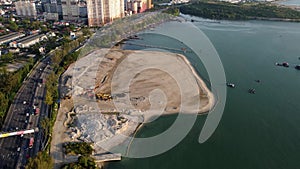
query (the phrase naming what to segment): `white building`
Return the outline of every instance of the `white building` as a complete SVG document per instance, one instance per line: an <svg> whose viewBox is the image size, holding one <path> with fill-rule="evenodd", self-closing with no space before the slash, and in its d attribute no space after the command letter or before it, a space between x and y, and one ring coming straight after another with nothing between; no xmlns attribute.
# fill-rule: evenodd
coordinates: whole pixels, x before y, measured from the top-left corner
<svg viewBox="0 0 300 169"><path fill-rule="evenodd" d="M6 35L0 36L0 45L4 43L6 43L14 40L25 36L25 34L16 32L12 33Z"/></svg>
<svg viewBox="0 0 300 169"><path fill-rule="evenodd" d="M35 3L27 1L17 1L16 3L15 1L16 11L18 16L24 17L28 17L35 18L37 14Z"/></svg>
<svg viewBox="0 0 300 169"><path fill-rule="evenodd" d="M120 18L124 16L124 0L87 0L87 5L88 21L88 25L91 26L100 26L106 23L108 23L112 21L117 18Z"/></svg>
<svg viewBox="0 0 300 169"><path fill-rule="evenodd" d="M46 35L42 34L35 34L37 35L33 35L27 36L19 40L11 42L10 44L9 42L9 46L11 47L18 48L16 47L23 48L27 48L47 38Z"/></svg>

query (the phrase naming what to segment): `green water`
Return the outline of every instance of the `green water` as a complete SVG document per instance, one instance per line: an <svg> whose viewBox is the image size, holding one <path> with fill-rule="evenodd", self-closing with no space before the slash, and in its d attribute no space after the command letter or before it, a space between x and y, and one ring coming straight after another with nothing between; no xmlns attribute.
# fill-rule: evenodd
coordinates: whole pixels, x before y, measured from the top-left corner
<svg viewBox="0 0 300 169"><path fill-rule="evenodd" d="M172 149L158 156L140 159L123 158L121 162L112 162L107 165L107 169L197 169L300 169L300 72L293 68L293 66L300 63L300 23L295 23L258 21L238 22L223 21L219 23L210 23L205 21L195 23L210 39L220 56L225 70L227 80L238 85L235 89L228 88L225 111L217 129L207 142L202 144L198 143L199 135L207 115L199 116L194 126L185 139ZM144 127L138 132L137 137L146 137L155 135L167 129L175 119L177 115L173 115L160 118ZM142 43L156 44L160 43L170 46L178 47L179 44L171 39L157 35L144 34ZM207 74L201 63L191 54L187 57L192 61L202 77L208 79ZM275 62L283 62L288 61L292 67L287 68L275 66ZM253 87L257 91L255 95L247 93L248 89ZM140 49L140 47L127 46L126 49ZM254 82L260 78L261 83Z"/></svg>

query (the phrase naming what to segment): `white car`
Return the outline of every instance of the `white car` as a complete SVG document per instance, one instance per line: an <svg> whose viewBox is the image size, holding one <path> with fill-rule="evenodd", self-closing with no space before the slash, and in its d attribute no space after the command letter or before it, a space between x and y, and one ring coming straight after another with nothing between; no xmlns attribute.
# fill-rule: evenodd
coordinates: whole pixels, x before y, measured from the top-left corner
<svg viewBox="0 0 300 169"><path fill-rule="evenodd" d="M23 101L24 106L26 103L26 101Z"/></svg>

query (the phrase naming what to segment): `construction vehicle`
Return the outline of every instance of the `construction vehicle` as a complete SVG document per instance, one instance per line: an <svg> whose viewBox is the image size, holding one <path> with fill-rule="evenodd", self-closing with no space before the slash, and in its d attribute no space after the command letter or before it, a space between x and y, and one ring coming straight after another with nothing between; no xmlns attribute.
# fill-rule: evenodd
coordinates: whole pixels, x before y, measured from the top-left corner
<svg viewBox="0 0 300 169"><path fill-rule="evenodd" d="M97 95L96 93L96 98L100 100L107 101L112 100L112 96L110 94L104 93L98 93Z"/></svg>

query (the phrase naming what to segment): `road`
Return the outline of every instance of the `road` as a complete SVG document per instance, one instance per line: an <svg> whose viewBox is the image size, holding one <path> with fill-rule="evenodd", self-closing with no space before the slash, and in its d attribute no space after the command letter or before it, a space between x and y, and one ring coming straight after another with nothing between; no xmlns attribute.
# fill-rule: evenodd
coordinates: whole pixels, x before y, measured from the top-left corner
<svg viewBox="0 0 300 169"><path fill-rule="evenodd" d="M36 127L40 128L39 123L40 120L48 115L48 107L44 104L45 92L45 84L40 83L38 79L45 79L51 71L48 64L50 60L48 56L42 61L33 69L29 75L24 81L21 87L15 97L13 102L10 107L6 118L2 127L2 133L22 130L29 129L35 129ZM22 136L16 136L4 138L0 140L0 168L10 169L21 168L25 165L29 157L34 156L42 148L43 144L40 144L45 140L42 138L42 134L41 130L36 133ZM28 148L29 144L29 138L34 137L35 142L33 148ZM40 115L34 115L33 113L33 106L40 108ZM20 151L17 149L20 148Z"/></svg>

